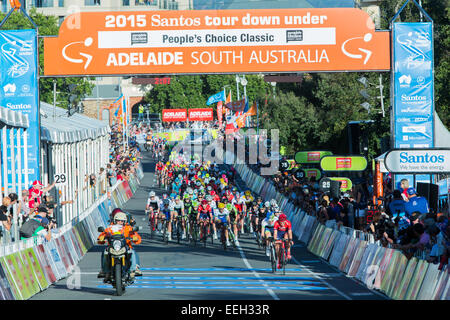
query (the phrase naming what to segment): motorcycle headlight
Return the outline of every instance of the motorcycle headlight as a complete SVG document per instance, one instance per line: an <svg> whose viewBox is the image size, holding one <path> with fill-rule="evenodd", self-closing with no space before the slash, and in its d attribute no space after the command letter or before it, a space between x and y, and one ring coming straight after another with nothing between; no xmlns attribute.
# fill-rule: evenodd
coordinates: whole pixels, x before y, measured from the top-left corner
<svg viewBox="0 0 450 320"><path fill-rule="evenodd" d="M113 242L113 246L114 250L119 251L122 247L122 243L120 242L122 241L116 240Z"/></svg>

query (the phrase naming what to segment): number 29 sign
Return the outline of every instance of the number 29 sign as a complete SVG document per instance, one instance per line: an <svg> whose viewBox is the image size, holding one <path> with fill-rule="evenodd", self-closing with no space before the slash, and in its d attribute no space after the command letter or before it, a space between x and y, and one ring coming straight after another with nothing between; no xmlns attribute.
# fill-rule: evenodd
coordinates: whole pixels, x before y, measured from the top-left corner
<svg viewBox="0 0 450 320"><path fill-rule="evenodd" d="M54 177L54 181L56 184L57 185L66 185L67 183L67 178L66 174L62 173L63 174L55 174Z"/></svg>

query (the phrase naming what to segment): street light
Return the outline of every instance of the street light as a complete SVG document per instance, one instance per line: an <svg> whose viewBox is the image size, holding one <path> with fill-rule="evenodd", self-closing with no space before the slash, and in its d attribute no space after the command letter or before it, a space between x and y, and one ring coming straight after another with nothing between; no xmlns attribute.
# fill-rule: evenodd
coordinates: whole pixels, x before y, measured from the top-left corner
<svg viewBox="0 0 450 320"><path fill-rule="evenodd" d="M366 89L369 85L374 86L378 89L380 89L380 95L381 96L375 97L380 99L382 112L383 117L385 117L384 103L383 89L384 87L382 84L382 75L380 72L379 79L379 85L374 84L368 81L367 78L363 77L359 78L358 81L363 84ZM371 98L368 94L366 90L360 90L360 94L366 99L368 100ZM366 105L362 107L366 108Z"/></svg>

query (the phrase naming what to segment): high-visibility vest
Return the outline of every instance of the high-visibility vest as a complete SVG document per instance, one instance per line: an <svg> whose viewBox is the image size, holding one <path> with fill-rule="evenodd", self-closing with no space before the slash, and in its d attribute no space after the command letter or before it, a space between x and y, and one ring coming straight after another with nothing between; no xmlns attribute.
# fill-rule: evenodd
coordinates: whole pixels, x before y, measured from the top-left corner
<svg viewBox="0 0 450 320"><path fill-rule="evenodd" d="M144 111L144 107L143 106L139 106L139 113L143 113Z"/></svg>

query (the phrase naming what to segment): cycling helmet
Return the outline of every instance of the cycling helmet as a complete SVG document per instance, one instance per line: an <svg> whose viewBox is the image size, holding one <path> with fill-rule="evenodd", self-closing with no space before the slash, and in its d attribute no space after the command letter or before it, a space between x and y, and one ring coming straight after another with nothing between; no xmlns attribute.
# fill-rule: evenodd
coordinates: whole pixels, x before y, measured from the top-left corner
<svg viewBox="0 0 450 320"><path fill-rule="evenodd" d="M282 215L281 213L278 217L278 220L282 222L287 220L287 216L286 215L282 213Z"/></svg>
<svg viewBox="0 0 450 320"><path fill-rule="evenodd" d="M117 221L122 221L126 222L127 220L127 216L122 210L121 212L117 212L114 217L114 224Z"/></svg>
<svg viewBox="0 0 450 320"><path fill-rule="evenodd" d="M212 190L212 187L211 186L207 186L207 190L210 191Z"/></svg>
<svg viewBox="0 0 450 320"><path fill-rule="evenodd" d="M149 194L150 197L154 197L156 195L154 191L150 191Z"/></svg>
<svg viewBox="0 0 450 320"><path fill-rule="evenodd" d="M207 201L212 201L212 197L209 195L207 195L206 198Z"/></svg>
<svg viewBox="0 0 450 320"><path fill-rule="evenodd" d="M251 191L250 190L246 190L245 193L246 196L250 196L251 195Z"/></svg>
<svg viewBox="0 0 450 320"><path fill-rule="evenodd" d="M175 193L171 193L170 197L171 199L175 199L177 195Z"/></svg>
<svg viewBox="0 0 450 320"><path fill-rule="evenodd" d="M269 201L266 201L264 204L265 207L269 208L271 205Z"/></svg>
<svg viewBox="0 0 450 320"><path fill-rule="evenodd" d="M122 209L118 208L116 208L111 212L111 216L114 218L117 213L122 212L123 212Z"/></svg>
<svg viewBox="0 0 450 320"><path fill-rule="evenodd" d="M274 199L273 198L270 202L271 206L275 206L273 207L278 206L276 200Z"/></svg>
<svg viewBox="0 0 450 320"><path fill-rule="evenodd" d="M219 209L221 209L225 208L225 204L223 203L219 203L218 206Z"/></svg>
<svg viewBox="0 0 450 320"><path fill-rule="evenodd" d="M208 203L208 201L206 200L202 200L201 204L203 205L207 205Z"/></svg>
<svg viewBox="0 0 450 320"><path fill-rule="evenodd" d="M188 188L187 190L188 194L192 195L194 192L195 191L191 188Z"/></svg>
<svg viewBox="0 0 450 320"><path fill-rule="evenodd" d="M184 200L185 203L190 203L191 201L190 197L185 197Z"/></svg>
<svg viewBox="0 0 450 320"><path fill-rule="evenodd" d="M170 201L168 199L164 199L163 203L165 206L170 204Z"/></svg>

